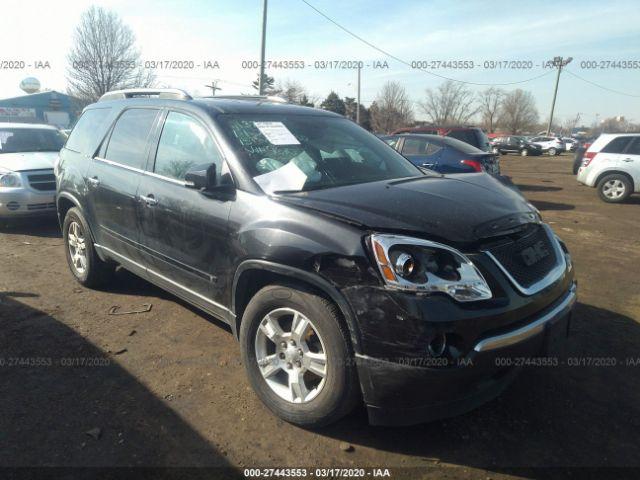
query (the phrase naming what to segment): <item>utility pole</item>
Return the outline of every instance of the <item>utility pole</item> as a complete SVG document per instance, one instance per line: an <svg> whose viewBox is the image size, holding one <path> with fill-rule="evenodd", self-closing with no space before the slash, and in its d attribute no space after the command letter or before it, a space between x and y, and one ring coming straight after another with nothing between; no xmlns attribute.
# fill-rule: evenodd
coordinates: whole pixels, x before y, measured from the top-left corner
<svg viewBox="0 0 640 480"><path fill-rule="evenodd" d="M217 87L218 81L220 80L213 80L210 85L205 85L206 88L210 88L212 92L212 96L215 96L217 90L221 90L221 87Z"/></svg>
<svg viewBox="0 0 640 480"><path fill-rule="evenodd" d="M260 68L259 81L259 96L264 94L265 58L266 29L267 17L267 0L264 0L263 7L262 35L261 48Z"/></svg>
<svg viewBox="0 0 640 480"><path fill-rule="evenodd" d="M359 126L360 124L360 107L361 85L361 68L360 64L358 64L357 75L357 95L356 116L356 122Z"/></svg>
<svg viewBox="0 0 640 480"><path fill-rule="evenodd" d="M568 57L565 61L562 56L556 56L553 60L553 65L558 68L555 86L551 109L548 126L546 134L550 135L552 124L555 105L559 83L560 75L562 68L572 61L572 57Z"/></svg>

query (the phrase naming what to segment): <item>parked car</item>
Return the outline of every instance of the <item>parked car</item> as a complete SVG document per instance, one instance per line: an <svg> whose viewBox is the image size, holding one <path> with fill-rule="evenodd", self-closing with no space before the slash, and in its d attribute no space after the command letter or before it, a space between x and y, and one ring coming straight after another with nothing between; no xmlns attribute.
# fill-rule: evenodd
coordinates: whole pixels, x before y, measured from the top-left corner
<svg viewBox="0 0 640 480"><path fill-rule="evenodd" d="M557 137L541 136L537 136L530 139L529 142L540 146L543 152L544 152L551 156L559 155L563 151L565 151L565 147L561 139Z"/></svg>
<svg viewBox="0 0 640 480"><path fill-rule="evenodd" d="M568 152L575 151L577 148L579 144L578 140L568 137L562 137L561 140L564 145L564 150Z"/></svg>
<svg viewBox="0 0 640 480"><path fill-rule="evenodd" d="M572 264L566 247L520 194L489 175L439 175L423 171L350 120L330 112L272 101L265 97L218 97L193 99L182 91L141 89L112 92L86 108L65 145L57 169L59 214L70 271L79 283L90 288L109 281L117 263L226 322L239 342L243 365L256 395L277 415L294 424L315 427L337 421L363 399L372 424L409 424L462 413L495 396L515 377L519 369L508 359L542 355L566 337L576 293Z"/></svg>
<svg viewBox="0 0 640 480"><path fill-rule="evenodd" d="M384 141L401 153L415 165L420 167L424 167L443 174L484 172L496 175L500 174L499 158L494 154L486 152L454 138L423 134L401 134L383 137Z"/></svg>
<svg viewBox="0 0 640 480"><path fill-rule="evenodd" d="M491 149L493 153L498 154L515 153L523 156L538 155L542 155L542 148L538 145L532 143L526 140L525 137L519 136L505 136L495 138L491 145Z"/></svg>
<svg viewBox="0 0 640 480"><path fill-rule="evenodd" d="M43 215L55 215L56 207L54 198L56 187L53 167L66 138L54 127L40 124L0 123L0 218L5 219Z"/></svg>
<svg viewBox="0 0 640 480"><path fill-rule="evenodd" d="M601 199L606 202L613 203L619 203L624 201L634 192L640 192L640 133L633 134L602 134L590 145L584 154L582 165L578 172L577 179L580 183L596 188Z"/></svg>
<svg viewBox="0 0 640 480"><path fill-rule="evenodd" d="M412 133L437 135L455 138L471 145L483 151L490 151L490 146L488 137L482 129L478 127L466 126L426 126L424 127L408 127L399 129L391 133L394 135L405 133Z"/></svg>

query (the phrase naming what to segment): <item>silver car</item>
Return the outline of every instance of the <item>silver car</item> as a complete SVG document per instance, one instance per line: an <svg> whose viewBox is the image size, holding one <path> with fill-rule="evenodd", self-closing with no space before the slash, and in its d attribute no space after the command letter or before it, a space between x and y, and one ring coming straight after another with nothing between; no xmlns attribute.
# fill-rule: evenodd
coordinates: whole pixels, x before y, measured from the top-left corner
<svg viewBox="0 0 640 480"><path fill-rule="evenodd" d="M56 214L54 164L66 139L55 127L37 124L0 123L0 219Z"/></svg>

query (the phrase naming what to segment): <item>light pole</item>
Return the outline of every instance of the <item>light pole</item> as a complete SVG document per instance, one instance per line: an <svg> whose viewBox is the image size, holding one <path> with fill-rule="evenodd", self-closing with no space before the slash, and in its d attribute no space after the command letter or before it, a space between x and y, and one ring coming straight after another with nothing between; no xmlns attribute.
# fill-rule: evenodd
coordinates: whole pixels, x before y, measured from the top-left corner
<svg viewBox="0 0 640 480"><path fill-rule="evenodd" d="M360 122L360 106L361 84L361 67L362 66L358 65L357 76L357 95L356 116L356 122L359 126Z"/></svg>
<svg viewBox="0 0 640 480"><path fill-rule="evenodd" d="M264 82L265 52L266 34L267 12L267 0L264 0L263 7L262 35L261 46L260 68L259 81L259 95L264 95Z"/></svg>
<svg viewBox="0 0 640 480"><path fill-rule="evenodd" d="M548 126L546 134L549 136L551 131L554 111L559 82L561 70L565 66L572 61L572 57L568 57L567 60L560 56L556 56L553 60L553 65L558 68L555 86L551 108Z"/></svg>

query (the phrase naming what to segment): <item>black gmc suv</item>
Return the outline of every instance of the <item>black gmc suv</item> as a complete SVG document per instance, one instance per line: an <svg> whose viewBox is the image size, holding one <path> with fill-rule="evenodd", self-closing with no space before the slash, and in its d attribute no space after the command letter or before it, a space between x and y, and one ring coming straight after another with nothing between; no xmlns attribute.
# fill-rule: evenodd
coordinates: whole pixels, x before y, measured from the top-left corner
<svg viewBox="0 0 640 480"><path fill-rule="evenodd" d="M544 355L566 337L576 292L571 261L565 246L519 193L486 173L444 176L419 169L380 140L344 117L325 111L286 104L267 97L193 99L183 92L171 90L129 90L109 93L85 109L62 151L57 168L57 206L70 270L80 283L90 288L108 281L117 263L228 323L241 344L242 360L254 391L273 412L291 422L311 428L330 423L346 414L363 399L372 424L409 424L462 413L497 395L519 371L511 359Z"/></svg>

